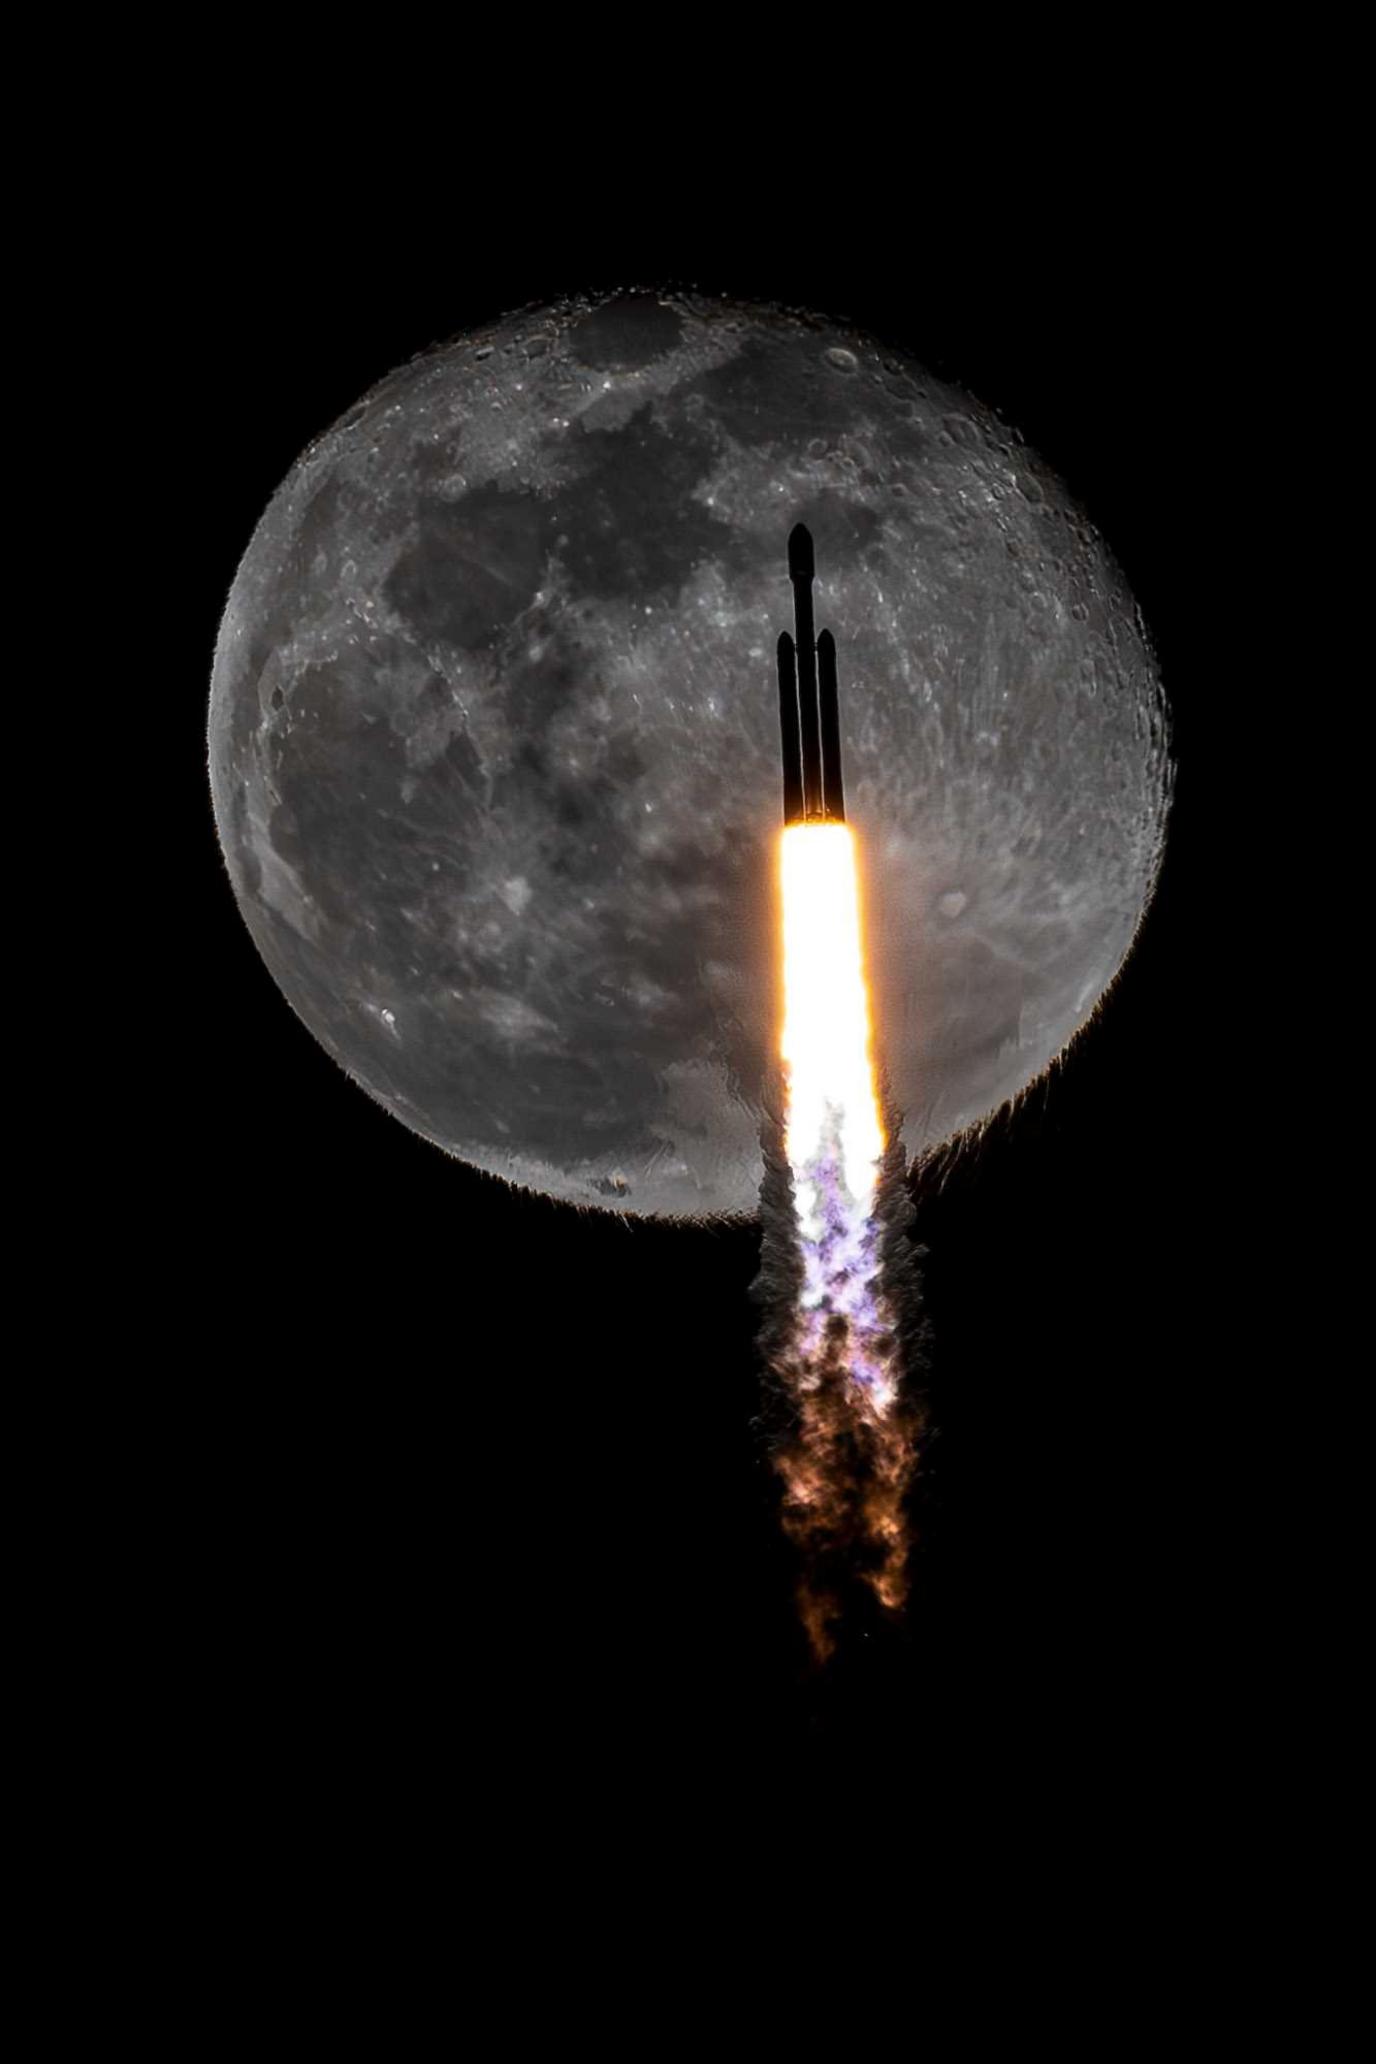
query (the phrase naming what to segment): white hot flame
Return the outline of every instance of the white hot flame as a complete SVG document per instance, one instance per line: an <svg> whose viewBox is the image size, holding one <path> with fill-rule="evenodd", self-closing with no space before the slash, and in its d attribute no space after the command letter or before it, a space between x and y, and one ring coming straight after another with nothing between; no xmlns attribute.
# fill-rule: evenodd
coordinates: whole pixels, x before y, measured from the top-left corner
<svg viewBox="0 0 1376 2064"><path fill-rule="evenodd" d="M789 1079L786 1149L795 1177L800 1224L805 1236L816 1235L818 1206L810 1184L796 1181L801 1171L824 1147L830 1110L839 1126L842 1176L854 1204L866 1215L871 1208L885 1142L874 1081L871 1016L864 968L856 848L852 829L844 822L788 825L782 833L781 858L784 964L784 1012L782 1051Z"/></svg>

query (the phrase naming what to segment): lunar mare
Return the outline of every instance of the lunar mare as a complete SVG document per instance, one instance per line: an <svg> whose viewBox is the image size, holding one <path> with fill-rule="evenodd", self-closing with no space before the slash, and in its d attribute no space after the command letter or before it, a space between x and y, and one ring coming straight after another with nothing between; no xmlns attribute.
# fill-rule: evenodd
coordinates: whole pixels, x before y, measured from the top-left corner
<svg viewBox="0 0 1376 2064"><path fill-rule="evenodd" d="M272 976L327 1052L405 1125L467 1162L560 1199L637 1214L753 1214L761 1176L761 1103L780 1032L774 861L781 813L774 640L791 619L785 541L800 520L815 538L817 618L838 640L847 807L863 857L867 949L878 1036L914 1156L984 1119L1031 1083L1083 1025L1127 954L1159 869L1171 783L1164 699L1146 632L1111 556L1063 487L999 419L889 346L814 316L678 293L643 293L526 310L393 371L303 454L264 512L237 571L219 632L210 696L209 770L216 821L236 898Z"/></svg>

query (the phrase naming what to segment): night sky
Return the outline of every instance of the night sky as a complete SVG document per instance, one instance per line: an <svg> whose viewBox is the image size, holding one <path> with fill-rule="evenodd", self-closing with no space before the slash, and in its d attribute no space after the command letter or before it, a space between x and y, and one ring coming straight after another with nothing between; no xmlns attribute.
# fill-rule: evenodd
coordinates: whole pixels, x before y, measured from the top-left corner
<svg viewBox="0 0 1376 2064"><path fill-rule="evenodd" d="M609 1784L677 1787L702 1778L787 1794L809 1773L833 1780L881 1750L892 1782L909 1798L960 1801L980 1769L1032 1785L1167 1784L1189 1722L1217 1680L1230 1559L1216 1507L1217 1431L1241 1380L1194 1331L1210 1081L1201 1080L1198 998L1217 940L1196 881L1209 826L1206 763L1218 734L1216 594L1207 581L1211 490L1202 494L1199 413L1221 374L1198 294L1210 253L1146 228L1130 264L987 234L982 220L927 238L921 271L900 283L845 235L839 200L810 231L761 190L730 210L715 188L709 203L584 231L578 219L504 222L446 272L417 239L390 253L386 274L297 285L298 240L264 236L252 296L222 294L211 263L190 263L180 293L197 360L175 407L204 409L210 438L195 458L195 521L177 524L162 658L172 702L184 984L166 1245L188 1304L187 1361L156 1435L196 1458L164 1490L179 1554L159 1576L169 1626L195 1625L192 1667L233 1750L230 1785L345 1784L361 1759L381 1758L417 1796L451 1752L505 1785L530 1772L551 1798ZM829 1671L809 1667L758 1419L762 1403L749 1300L758 1234L625 1224L524 1196L445 1158L384 1114L319 1049L275 989L235 907L216 843L203 765L211 655L225 592L260 511L302 448L384 373L441 336L562 291L663 280L833 312L901 345L997 408L1066 480L1116 554L1145 613L1172 706L1177 788L1164 874L1137 947L1092 1029L1050 1080L967 1154L914 1179L934 1342L926 1405L934 1428L914 1502L913 1605L900 1631L858 1613Z"/></svg>

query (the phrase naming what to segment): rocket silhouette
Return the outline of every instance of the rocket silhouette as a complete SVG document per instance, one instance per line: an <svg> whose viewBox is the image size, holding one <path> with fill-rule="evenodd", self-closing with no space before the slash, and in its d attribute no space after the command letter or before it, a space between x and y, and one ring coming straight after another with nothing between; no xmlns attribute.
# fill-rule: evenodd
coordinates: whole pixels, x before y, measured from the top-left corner
<svg viewBox="0 0 1376 2064"><path fill-rule="evenodd" d="M788 543L789 575L794 591L795 635L782 631L777 644L783 771L784 825L808 822L845 822L841 761L835 639L829 629L814 635L812 589L815 573L813 542L808 529L800 523L791 532Z"/></svg>

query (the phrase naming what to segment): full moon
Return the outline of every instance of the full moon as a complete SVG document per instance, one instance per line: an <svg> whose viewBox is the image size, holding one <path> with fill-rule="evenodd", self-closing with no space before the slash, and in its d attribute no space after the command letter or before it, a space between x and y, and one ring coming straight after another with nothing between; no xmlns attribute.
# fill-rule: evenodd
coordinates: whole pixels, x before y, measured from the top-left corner
<svg viewBox="0 0 1376 2064"><path fill-rule="evenodd" d="M780 1034L775 865L781 810L775 639L792 621L786 538L803 521L816 541L816 619L837 637L846 800L862 854L866 946L876 1031L912 1156L979 1124L1031 1084L1084 1025L1129 951L1159 870L1171 784L1165 704L1148 637L1119 569L1066 488L999 418L889 345L818 315L650 290L529 309L434 348L385 378L306 450L267 506L237 570L219 631L209 705L209 772L217 827L237 902L276 984L328 1054L400 1121L455 1157L556 1198L632 1214L703 1217L754 1213L762 1171L760 1107Z"/></svg>

